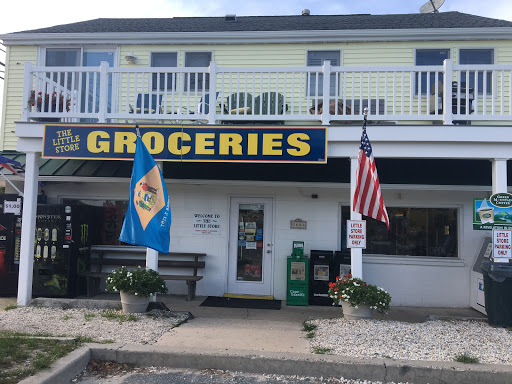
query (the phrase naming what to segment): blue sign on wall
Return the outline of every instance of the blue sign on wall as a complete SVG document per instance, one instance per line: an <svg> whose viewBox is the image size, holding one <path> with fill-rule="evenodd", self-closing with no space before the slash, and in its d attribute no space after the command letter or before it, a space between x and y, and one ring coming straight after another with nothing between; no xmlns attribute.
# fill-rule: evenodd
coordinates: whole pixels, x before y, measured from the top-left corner
<svg viewBox="0 0 512 384"><path fill-rule="evenodd" d="M203 161L248 162L327 163L326 146L326 127L272 126L172 126L158 125L140 127L142 139L149 151L157 161ZM136 128L123 125L105 125L45 124L43 158L89 159L133 159L136 145Z"/></svg>

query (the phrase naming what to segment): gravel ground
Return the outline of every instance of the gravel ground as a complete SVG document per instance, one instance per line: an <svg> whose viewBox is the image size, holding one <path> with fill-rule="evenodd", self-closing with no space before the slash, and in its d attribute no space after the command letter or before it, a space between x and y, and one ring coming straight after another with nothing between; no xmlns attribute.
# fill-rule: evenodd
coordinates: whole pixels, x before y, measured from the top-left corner
<svg viewBox="0 0 512 384"><path fill-rule="evenodd" d="M458 354L464 354L478 358L480 363L499 364L512 364L512 329L498 328L493 327L484 322L468 321L430 321L415 324L393 321L365 320L354 321L341 319L315 320L308 323L318 326L311 344L314 349L323 349L328 353L362 358L377 357L412 360L453 361Z"/></svg>
<svg viewBox="0 0 512 384"><path fill-rule="evenodd" d="M463 354L478 358L481 363L500 364L512 364L512 330L492 327L483 322L463 321L431 321L413 324L393 321L367 320L352 321L341 319L315 320L308 322L317 326L311 341L312 351L322 350L327 353L363 358L376 357L415 360L454 361L456 355ZM120 321L118 317L123 315L121 311L110 311L114 318L110 320L103 316L107 311L96 309L69 309L34 307L20 307L6 311L0 311L0 330L7 330L29 333L40 333L61 336L82 336L89 337L97 341L110 340L123 343L154 344L161 336L187 319L188 313L167 312L155 310L147 314L133 314L137 321ZM211 375L210 382L223 383L263 383L270 382L301 383L380 384L380 382L349 380L341 378L316 378L263 375L256 377L243 376L245 374L214 371L196 373L197 384ZM154 383L183 382L191 372L179 372L155 367L153 372L128 370L128 375L115 373L105 381L92 372L85 372L73 381L87 383L141 383L152 374L156 376ZM171 376L178 381L169 381Z"/></svg>
<svg viewBox="0 0 512 384"><path fill-rule="evenodd" d="M121 343L154 344L161 335L167 332L187 319L189 314L156 310L143 314L132 314L137 321L121 321L115 316L123 316L122 310L111 310L107 313L113 314L113 320L103 317L107 311L96 309L69 309L34 307L19 307L6 311L0 311L0 330L7 330L28 333L40 333L58 336L81 336L90 337L96 341L110 340Z"/></svg>

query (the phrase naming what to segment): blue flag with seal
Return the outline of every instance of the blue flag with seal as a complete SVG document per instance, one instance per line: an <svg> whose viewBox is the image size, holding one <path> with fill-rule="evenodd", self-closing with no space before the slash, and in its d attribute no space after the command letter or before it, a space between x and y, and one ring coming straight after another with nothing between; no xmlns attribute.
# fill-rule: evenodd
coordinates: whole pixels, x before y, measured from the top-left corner
<svg viewBox="0 0 512 384"><path fill-rule="evenodd" d="M145 246L166 254L169 252L171 217L170 203L164 180L159 168L143 143L140 136L137 136L136 149L130 185L130 194L129 203L119 240L131 244Z"/></svg>

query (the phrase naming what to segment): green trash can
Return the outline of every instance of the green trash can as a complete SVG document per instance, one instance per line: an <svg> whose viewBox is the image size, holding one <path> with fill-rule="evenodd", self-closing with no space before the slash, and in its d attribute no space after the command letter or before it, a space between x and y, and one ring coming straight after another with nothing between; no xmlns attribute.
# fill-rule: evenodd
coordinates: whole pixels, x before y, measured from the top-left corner
<svg viewBox="0 0 512 384"><path fill-rule="evenodd" d="M490 325L501 327L512 327L512 264L500 263L484 261L481 266L484 279L484 287L485 307Z"/></svg>

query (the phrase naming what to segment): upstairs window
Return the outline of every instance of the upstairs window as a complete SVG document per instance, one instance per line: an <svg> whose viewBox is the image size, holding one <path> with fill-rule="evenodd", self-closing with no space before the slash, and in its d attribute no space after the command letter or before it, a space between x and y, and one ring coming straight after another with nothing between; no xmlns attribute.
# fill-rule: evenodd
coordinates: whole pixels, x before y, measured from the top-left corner
<svg viewBox="0 0 512 384"><path fill-rule="evenodd" d="M152 90L156 91L157 89L161 91L166 90L175 90L175 82L176 74L166 73L152 73ZM177 52L162 52L160 53L151 53L151 67L177 67Z"/></svg>
<svg viewBox="0 0 512 384"><path fill-rule="evenodd" d="M472 64L476 65L481 64L494 64L494 49L460 49L459 54L459 64ZM483 95L484 83L484 72L482 71L474 72L476 71L469 71L469 87L475 90L477 84L478 90L478 94ZM491 94L492 86L492 72L488 71L486 74L486 94ZM461 72L461 82L466 82L466 72ZM477 78L476 84L475 86L475 78Z"/></svg>
<svg viewBox="0 0 512 384"><path fill-rule="evenodd" d="M193 73L185 77L185 90L195 92L209 91L209 74L197 73ZM209 67L210 63L212 60L212 52L186 52L185 55L185 67Z"/></svg>
<svg viewBox="0 0 512 384"><path fill-rule="evenodd" d="M450 59L450 49L416 49L416 66L422 66L443 65L445 59ZM430 90L427 90L427 72L420 72L421 76L421 94L430 94L432 89L435 89L436 74L434 72L430 72ZM418 77L418 73L416 73L415 78L415 94L418 94L419 81ZM437 81L441 83L443 82L443 74L439 72L438 76Z"/></svg>
<svg viewBox="0 0 512 384"><path fill-rule="evenodd" d="M307 66L322 66L325 61L330 61L331 66L340 66L340 51L309 51L307 59ZM308 84L309 88L309 96L323 96L323 74L318 74L318 91L317 88L317 77L316 73L309 73L309 80ZM330 96L336 96L336 75L331 73L330 78Z"/></svg>
<svg viewBox="0 0 512 384"><path fill-rule="evenodd" d="M45 66L80 66L80 61L81 51L79 48L75 49L69 48L46 48Z"/></svg>
<svg viewBox="0 0 512 384"><path fill-rule="evenodd" d="M45 56L45 66L50 67L64 67L79 66L81 59L81 49L77 48L47 48ZM58 74L54 72L52 77L50 73L47 73L47 77L52 79L56 84L58 80ZM67 88L71 90L72 80L72 76L69 74L67 82ZM64 87L65 80L64 76L61 75L60 81L60 85Z"/></svg>

